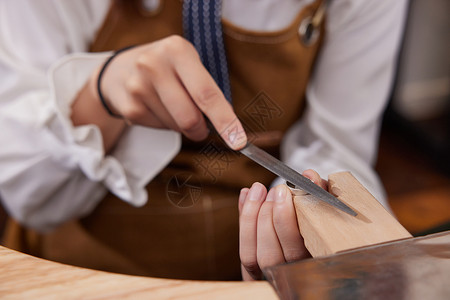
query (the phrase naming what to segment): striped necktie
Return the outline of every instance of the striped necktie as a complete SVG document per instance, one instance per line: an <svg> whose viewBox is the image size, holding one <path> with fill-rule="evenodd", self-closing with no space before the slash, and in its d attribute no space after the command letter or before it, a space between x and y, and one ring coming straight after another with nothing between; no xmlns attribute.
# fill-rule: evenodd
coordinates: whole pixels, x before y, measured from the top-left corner
<svg viewBox="0 0 450 300"><path fill-rule="evenodd" d="M185 36L194 46L197 50L204 65L220 88L228 101L231 103L231 91L226 54L224 45L221 18L222 0L184 0L183 7L183 26Z"/></svg>

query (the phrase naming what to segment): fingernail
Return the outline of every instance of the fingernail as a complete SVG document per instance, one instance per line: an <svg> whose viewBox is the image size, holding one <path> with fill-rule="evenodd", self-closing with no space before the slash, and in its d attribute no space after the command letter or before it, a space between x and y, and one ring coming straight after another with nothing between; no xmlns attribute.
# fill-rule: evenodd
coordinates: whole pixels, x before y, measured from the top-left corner
<svg viewBox="0 0 450 300"><path fill-rule="evenodd" d="M233 131L234 132L230 132L228 138L231 144L234 146L236 142L237 136L237 132Z"/></svg>
<svg viewBox="0 0 450 300"><path fill-rule="evenodd" d="M280 185L276 187L276 193L275 200L277 203L281 203L285 201L286 197L286 188L282 185Z"/></svg>
<svg viewBox="0 0 450 300"><path fill-rule="evenodd" d="M233 125L229 127L227 139L231 147L236 150L243 148L246 144L247 142L247 138L244 130L242 126L238 120L236 119L234 124Z"/></svg>
<svg viewBox="0 0 450 300"><path fill-rule="evenodd" d="M247 139L244 131L237 132L233 131L235 132L230 132L229 137L230 144L232 145L233 149L239 150L245 146L247 142Z"/></svg>
<svg viewBox="0 0 450 300"><path fill-rule="evenodd" d="M252 201L256 201L260 199L262 197L263 189L261 185L259 184L253 184L249 192L248 199Z"/></svg>

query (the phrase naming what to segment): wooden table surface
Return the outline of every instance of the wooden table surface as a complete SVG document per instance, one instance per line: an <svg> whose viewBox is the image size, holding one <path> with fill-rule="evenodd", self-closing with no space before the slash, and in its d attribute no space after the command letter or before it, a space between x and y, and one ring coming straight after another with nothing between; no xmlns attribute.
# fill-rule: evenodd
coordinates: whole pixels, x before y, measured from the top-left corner
<svg viewBox="0 0 450 300"><path fill-rule="evenodd" d="M53 262L41 259L8 249L0 246L0 299L35 299L39 298L52 299L112 299L117 298L124 299L128 298L163 299L256 299L278 299L275 292L267 281L250 282L224 282L176 280L123 275L81 268Z"/></svg>

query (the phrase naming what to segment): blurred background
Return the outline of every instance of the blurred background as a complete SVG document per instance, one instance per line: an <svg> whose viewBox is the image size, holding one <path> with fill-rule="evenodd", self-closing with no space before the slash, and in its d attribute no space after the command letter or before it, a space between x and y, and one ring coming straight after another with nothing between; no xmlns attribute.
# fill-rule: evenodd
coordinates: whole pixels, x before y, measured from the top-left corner
<svg viewBox="0 0 450 300"><path fill-rule="evenodd" d="M450 13L450 0L430 0L426 1L414 0L410 2L409 13L398 63L397 74L392 93L391 101L384 118L377 168L388 194L390 204L396 216L406 229L415 235L450 230Z"/></svg>
<svg viewBox="0 0 450 300"><path fill-rule="evenodd" d="M411 0L408 19L398 62L398 69L389 106L385 113L381 135L378 161L376 167L387 190L389 201L394 213L402 225L415 236L447 230L450 230L450 54L450 0ZM0 241L5 226L6 214L0 204Z"/></svg>

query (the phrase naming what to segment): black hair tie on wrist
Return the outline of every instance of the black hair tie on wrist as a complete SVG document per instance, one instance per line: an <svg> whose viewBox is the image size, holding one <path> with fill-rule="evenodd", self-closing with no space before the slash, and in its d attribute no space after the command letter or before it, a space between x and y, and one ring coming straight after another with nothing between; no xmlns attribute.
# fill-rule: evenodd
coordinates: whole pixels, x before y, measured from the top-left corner
<svg viewBox="0 0 450 300"><path fill-rule="evenodd" d="M114 58L119 54L136 46L132 45L124 48L122 48L114 52L114 54L107 59L99 73L97 80L97 90L98 96L103 106L110 116L122 119L124 117L113 112L107 104L105 100L101 91L101 80L104 73L107 67Z"/></svg>

